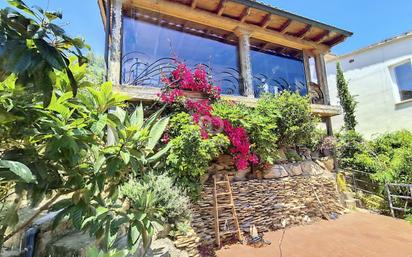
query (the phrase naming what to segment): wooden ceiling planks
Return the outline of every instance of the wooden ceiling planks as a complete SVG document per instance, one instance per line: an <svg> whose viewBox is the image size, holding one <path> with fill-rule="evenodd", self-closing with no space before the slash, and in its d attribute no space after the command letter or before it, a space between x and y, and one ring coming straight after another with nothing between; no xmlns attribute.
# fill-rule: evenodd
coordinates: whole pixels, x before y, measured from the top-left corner
<svg viewBox="0 0 412 257"><path fill-rule="evenodd" d="M318 27L310 24L303 23L302 19L298 20L285 17L291 17L286 14L284 18L281 14L275 12L276 14L264 10L264 8L260 9L253 8L238 1L228 0L164 0L164 2L172 2L178 4L189 6L193 9L198 9L212 13L217 16L234 19L243 24L249 24L260 27L265 30L272 31L275 33L280 33L288 37L290 36L302 40L319 44L320 49L323 46L331 47L345 40L347 36ZM125 2L131 2L137 6L139 6L139 0L130 0ZM262 31L255 34L261 34L264 32ZM143 3L147 1L142 0ZM295 44L290 44L291 46Z"/></svg>

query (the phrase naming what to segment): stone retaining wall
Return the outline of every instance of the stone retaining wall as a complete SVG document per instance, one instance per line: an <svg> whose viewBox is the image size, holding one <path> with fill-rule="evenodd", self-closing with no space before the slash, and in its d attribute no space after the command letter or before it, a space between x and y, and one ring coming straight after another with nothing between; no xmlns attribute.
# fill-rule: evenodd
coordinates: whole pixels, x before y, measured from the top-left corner
<svg viewBox="0 0 412 257"><path fill-rule="evenodd" d="M289 176L285 178L265 180L250 180L246 181L232 182L232 191L240 226L244 232L248 233L251 226L255 224L259 233L282 228L286 226L307 224L314 220L321 218L324 214L329 215L334 213L341 214L343 210L340 203L335 181L332 174L326 173L318 176L312 175ZM215 237L213 225L214 224L213 209L213 187L210 183L205 186L200 200L192 207L193 211L193 220L192 225L198 236L202 239L202 243L214 243ZM220 226L222 231L232 229L233 225L229 219ZM229 209L220 213L220 218L225 217L231 217Z"/></svg>

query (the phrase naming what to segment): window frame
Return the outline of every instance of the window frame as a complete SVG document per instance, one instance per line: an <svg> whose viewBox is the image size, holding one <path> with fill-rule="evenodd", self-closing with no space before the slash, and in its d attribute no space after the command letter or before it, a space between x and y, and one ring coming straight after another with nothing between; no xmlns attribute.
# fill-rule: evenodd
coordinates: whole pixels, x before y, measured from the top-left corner
<svg viewBox="0 0 412 257"><path fill-rule="evenodd" d="M397 75L395 71L396 68L402 65L407 64L409 63L412 69L412 58L408 58L390 65L388 66L389 70L392 84L393 92L395 100L395 104L401 104L407 102L412 102L412 98L403 100L401 98L400 89L398 83Z"/></svg>

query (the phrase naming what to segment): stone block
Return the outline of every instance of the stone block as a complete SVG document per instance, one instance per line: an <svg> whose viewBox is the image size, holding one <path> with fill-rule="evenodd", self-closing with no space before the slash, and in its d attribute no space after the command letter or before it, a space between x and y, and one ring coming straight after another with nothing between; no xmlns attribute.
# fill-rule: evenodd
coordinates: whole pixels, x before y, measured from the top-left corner
<svg viewBox="0 0 412 257"><path fill-rule="evenodd" d="M302 175L302 168L300 164L298 163L294 163L292 164L288 164L284 165L284 167L290 176L297 176Z"/></svg>
<svg viewBox="0 0 412 257"><path fill-rule="evenodd" d="M288 174L285 168L281 165L274 165L269 169L264 171L263 178L266 179L274 179L286 177L288 176Z"/></svg>

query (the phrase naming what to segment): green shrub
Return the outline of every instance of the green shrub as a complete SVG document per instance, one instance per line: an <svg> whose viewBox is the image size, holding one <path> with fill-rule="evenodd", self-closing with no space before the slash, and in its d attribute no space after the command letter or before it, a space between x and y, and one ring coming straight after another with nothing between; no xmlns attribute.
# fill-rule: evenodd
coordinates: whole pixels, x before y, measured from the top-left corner
<svg viewBox="0 0 412 257"><path fill-rule="evenodd" d="M377 195L368 194L364 194L360 193L362 194L357 194L357 198L361 201L363 207L367 209L376 211L380 212L384 212L388 210L388 205L386 200L382 197Z"/></svg>
<svg viewBox="0 0 412 257"><path fill-rule="evenodd" d="M412 215L407 215L405 218L405 220L411 224L412 224Z"/></svg>
<svg viewBox="0 0 412 257"><path fill-rule="evenodd" d="M262 112L262 105L255 108L248 107L242 104L238 104L228 101L219 101L213 105L213 114L230 121L233 125L243 127L248 133L251 145L251 151L256 153L259 157L260 163L264 164L268 163L273 164L278 157L277 144L278 138L276 132L277 116L275 112L273 115L267 115L268 111Z"/></svg>
<svg viewBox="0 0 412 257"><path fill-rule="evenodd" d="M150 193L153 197L153 207L162 210L161 217L166 223L175 225L181 222L185 222L191 218L191 214L189 208L189 199L181 189L175 186L172 179L166 174L159 174L149 173L144 175L141 180L132 180L123 185L121 189L121 194L133 201L140 198L142 195Z"/></svg>
<svg viewBox="0 0 412 257"><path fill-rule="evenodd" d="M350 167L354 167L354 158L356 154L360 154L365 150L366 140L362 136L362 135L355 131L352 130L348 131L344 131L336 135L338 139L337 146L337 154L340 162L340 166L345 168Z"/></svg>
<svg viewBox="0 0 412 257"><path fill-rule="evenodd" d="M318 123L318 119L312 115L309 99L301 96L297 93L287 92L289 91L284 91L280 94L276 95L266 95L258 100L257 108L262 115L266 115L277 121L275 132L278 138L278 147L283 148L294 147L298 145L310 146L311 142L311 138L316 134L316 127Z"/></svg>
<svg viewBox="0 0 412 257"><path fill-rule="evenodd" d="M171 148L168 156L167 156L165 169L176 181L179 185L188 190L188 192L192 197L196 198L200 192L201 186L200 179L206 172L210 162L224 152L224 150L229 146L229 141L227 137L220 133L212 136L207 139L203 139L201 136L200 127L193 123L192 118L189 114L181 112L171 118L170 122Z"/></svg>

